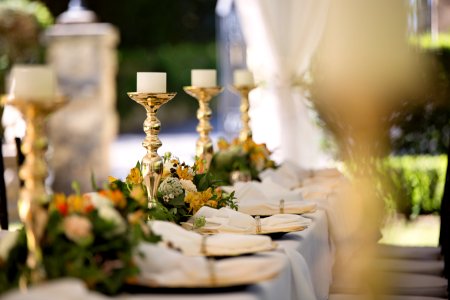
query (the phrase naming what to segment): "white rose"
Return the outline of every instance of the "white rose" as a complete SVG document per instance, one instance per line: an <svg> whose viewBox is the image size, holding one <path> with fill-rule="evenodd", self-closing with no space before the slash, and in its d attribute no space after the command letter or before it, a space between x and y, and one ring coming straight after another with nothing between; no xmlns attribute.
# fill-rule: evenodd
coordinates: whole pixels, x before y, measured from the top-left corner
<svg viewBox="0 0 450 300"><path fill-rule="evenodd" d="M197 192L197 189L195 185L191 180L181 179L180 178L180 182L184 190L188 192Z"/></svg>
<svg viewBox="0 0 450 300"><path fill-rule="evenodd" d="M112 201L111 201L106 197L96 192L93 192L89 193L83 194L85 195L83 196L90 200L92 204L95 208L99 208L105 206L107 206L112 207L113 205Z"/></svg>
<svg viewBox="0 0 450 300"><path fill-rule="evenodd" d="M12 231L7 233L4 237L0 239L0 260L6 261L8 259L9 253L15 245L16 245L19 233L18 231Z"/></svg>
<svg viewBox="0 0 450 300"><path fill-rule="evenodd" d="M80 244L89 240L91 236L92 225L88 219L84 217L76 215L72 215L65 218L63 224L64 232L67 237L68 238L76 243Z"/></svg>
<svg viewBox="0 0 450 300"><path fill-rule="evenodd" d="M114 224L116 226L115 227L111 233L111 235L115 235L119 234L124 233L126 229L126 225L125 221L122 217L117 210L110 206L103 206L98 209L98 213L101 218Z"/></svg>

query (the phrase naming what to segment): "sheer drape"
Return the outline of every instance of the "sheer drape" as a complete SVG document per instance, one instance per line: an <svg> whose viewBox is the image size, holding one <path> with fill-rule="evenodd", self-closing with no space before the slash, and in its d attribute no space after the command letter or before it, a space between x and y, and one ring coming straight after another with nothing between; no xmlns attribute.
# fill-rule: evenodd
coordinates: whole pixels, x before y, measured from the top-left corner
<svg viewBox="0 0 450 300"><path fill-rule="evenodd" d="M256 79L264 84L250 95L253 136L257 142L266 142L271 149L276 148L276 159L280 161L292 161L301 166L308 167L315 167L323 157L320 150L321 133L308 114L301 89L294 87L295 82L306 70L320 38L325 24L328 0L235 0L242 28L248 48L248 66L255 74Z"/></svg>

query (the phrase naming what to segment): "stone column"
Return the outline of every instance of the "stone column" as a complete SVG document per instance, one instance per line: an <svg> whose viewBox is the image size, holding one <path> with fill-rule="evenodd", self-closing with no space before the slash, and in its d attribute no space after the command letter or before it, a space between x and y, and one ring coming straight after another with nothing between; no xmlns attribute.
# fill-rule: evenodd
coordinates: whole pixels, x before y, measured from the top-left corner
<svg viewBox="0 0 450 300"><path fill-rule="evenodd" d="M119 38L118 32L112 25L104 23L76 23L72 24L56 24L45 33L45 40L47 47L47 61L56 69L60 91L68 97L69 102L67 106L53 115L49 121L49 132L51 148L49 152L51 158L50 165L53 175L53 191L58 192L71 192L71 184L74 180L80 183L82 191L92 191L90 178L92 171L99 181L106 180L109 173L109 149L117 133L118 119L115 109L116 98L117 46Z"/></svg>

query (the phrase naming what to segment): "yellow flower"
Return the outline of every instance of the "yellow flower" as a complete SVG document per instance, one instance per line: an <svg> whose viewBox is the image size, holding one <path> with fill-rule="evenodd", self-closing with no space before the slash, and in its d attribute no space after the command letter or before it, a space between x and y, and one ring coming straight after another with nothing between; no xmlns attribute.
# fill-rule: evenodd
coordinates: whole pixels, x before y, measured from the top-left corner
<svg viewBox="0 0 450 300"><path fill-rule="evenodd" d="M118 180L118 179L112 176L108 176L108 182L111 183L112 183Z"/></svg>
<svg viewBox="0 0 450 300"><path fill-rule="evenodd" d="M178 174L179 179L191 180L192 181L194 177L194 175L189 166L184 166L178 165L177 169L176 170L177 176Z"/></svg>
<svg viewBox="0 0 450 300"><path fill-rule="evenodd" d="M208 202L212 203L213 200L210 201L213 195L212 190L213 189L209 188L205 191L199 192L188 192L185 197L184 201L189 204L189 212L191 212L194 214L203 206L208 204L209 206Z"/></svg>
<svg viewBox="0 0 450 300"><path fill-rule="evenodd" d="M140 185L135 185L137 186L133 186L130 192L130 196L135 200L142 206L146 204L147 202L147 198L144 190L143 189Z"/></svg>
<svg viewBox="0 0 450 300"><path fill-rule="evenodd" d="M229 144L225 139L221 138L220 138L217 143L217 145L219 149L220 150L224 150L228 149L230 145Z"/></svg>
<svg viewBox="0 0 450 300"><path fill-rule="evenodd" d="M195 170L197 174L202 174L206 172L206 160L200 157L196 157L195 165Z"/></svg>
<svg viewBox="0 0 450 300"><path fill-rule="evenodd" d="M84 212L84 209L86 205L86 202L84 198L80 195L69 195L67 198L67 202L69 207L69 211L74 212Z"/></svg>
<svg viewBox="0 0 450 300"><path fill-rule="evenodd" d="M244 152L248 153L250 152L257 146L255 142L251 139L248 139L243 142L242 143L242 147Z"/></svg>
<svg viewBox="0 0 450 300"><path fill-rule="evenodd" d="M129 174L126 178L127 183L135 184L139 184L142 183L143 180L139 169L136 167L135 167L131 169Z"/></svg>

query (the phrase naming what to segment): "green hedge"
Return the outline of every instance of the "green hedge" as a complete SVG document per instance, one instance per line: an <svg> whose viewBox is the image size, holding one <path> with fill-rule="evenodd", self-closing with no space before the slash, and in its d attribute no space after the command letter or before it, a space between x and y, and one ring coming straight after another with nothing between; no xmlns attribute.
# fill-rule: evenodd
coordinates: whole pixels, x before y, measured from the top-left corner
<svg viewBox="0 0 450 300"><path fill-rule="evenodd" d="M380 167L381 174L380 179L380 187L381 194L389 210L394 210L407 216L413 218L420 214L426 214L439 212L445 180L447 163L447 156L443 155L437 156L422 155L418 156L392 156L384 160Z"/></svg>

